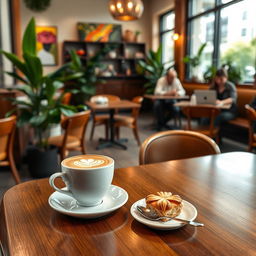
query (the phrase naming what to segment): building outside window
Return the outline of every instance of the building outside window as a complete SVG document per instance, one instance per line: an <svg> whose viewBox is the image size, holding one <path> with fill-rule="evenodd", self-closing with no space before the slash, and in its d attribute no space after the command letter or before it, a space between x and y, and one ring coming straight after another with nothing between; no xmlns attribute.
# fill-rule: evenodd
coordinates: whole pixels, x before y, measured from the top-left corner
<svg viewBox="0 0 256 256"><path fill-rule="evenodd" d="M241 72L241 78L240 83L252 83L256 65L256 21L255 16L256 4L256 0L188 0L188 15L187 24L188 28L187 41L187 54L192 57L196 55L200 47L203 43L207 43L201 57L201 64L197 68L196 72L199 76L200 81L204 81L204 74L214 66L217 68L225 64L227 64L232 67ZM193 74L191 67L188 66L187 75L188 80Z"/></svg>
<svg viewBox="0 0 256 256"><path fill-rule="evenodd" d="M175 14L173 10L172 10L160 16L160 45L162 45L162 63L173 63L174 65L174 42L173 37L175 25Z"/></svg>

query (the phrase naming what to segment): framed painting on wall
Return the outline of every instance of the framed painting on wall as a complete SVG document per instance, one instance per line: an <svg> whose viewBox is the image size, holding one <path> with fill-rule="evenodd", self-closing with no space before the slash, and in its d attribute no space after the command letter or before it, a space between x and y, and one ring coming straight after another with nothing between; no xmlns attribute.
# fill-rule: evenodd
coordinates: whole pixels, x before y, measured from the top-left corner
<svg viewBox="0 0 256 256"><path fill-rule="evenodd" d="M55 26L36 26L36 30L37 50L37 55L40 59L43 65L46 66L54 66L58 64L57 42L57 27Z"/></svg>
<svg viewBox="0 0 256 256"><path fill-rule="evenodd" d="M120 42L122 38L122 36L121 25L115 24L109 24L89 23L85 23L79 22L77 25L79 39L80 41L99 42Z"/></svg>

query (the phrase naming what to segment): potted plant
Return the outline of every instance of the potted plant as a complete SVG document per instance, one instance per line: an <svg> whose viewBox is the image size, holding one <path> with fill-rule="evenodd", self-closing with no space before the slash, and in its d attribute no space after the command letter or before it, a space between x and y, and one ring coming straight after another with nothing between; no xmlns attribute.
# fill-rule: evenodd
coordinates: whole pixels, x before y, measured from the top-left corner
<svg viewBox="0 0 256 256"><path fill-rule="evenodd" d="M31 175L35 177L45 177L56 171L57 165L57 149L50 147L47 142L49 128L54 124L59 124L61 119L61 114L70 115L77 111L74 106L69 106L62 104L63 91L57 98L56 93L63 85L66 78L57 76L59 75L59 71L50 74L44 75L41 61L36 55L36 44L35 21L32 17L25 31L22 42L23 60L18 58L15 54L10 53L0 50L0 52L8 59L9 59L16 68L16 72L6 72L11 76L23 83L24 84L14 89L23 93L27 98L23 100L19 99L13 99L13 103L17 106L9 115L17 110L18 114L18 120L17 125L20 126L28 123L33 129L35 138L33 147L30 147L28 151L28 160L31 159L30 167Z"/></svg>
<svg viewBox="0 0 256 256"><path fill-rule="evenodd" d="M145 61L142 60L138 61L137 72L144 75L147 80L147 84L144 84L146 94L153 94L157 81L160 77L164 76L167 70L171 67L173 67L173 63L167 62L169 63L162 63L162 46L159 46L158 50L156 51L151 50L151 49L147 52Z"/></svg>
<svg viewBox="0 0 256 256"><path fill-rule="evenodd" d="M192 57L187 55L183 58L183 62L190 65L190 69L192 74L191 79L191 81L196 82L200 82L200 80L198 76L199 72L198 67L199 67L201 63L202 55L203 51L207 44L208 43L203 43L200 47L196 55Z"/></svg>
<svg viewBox="0 0 256 256"><path fill-rule="evenodd" d="M57 72L60 76L67 77L71 77L70 81L66 85L66 90L72 92L72 97L71 101L73 105L79 105L84 104L86 100L88 100L91 96L95 94L96 90L96 84L104 81L99 76L100 71L106 66L99 61L106 56L110 51L116 48L115 44L110 46L106 46L100 50L93 56L88 59L86 63L82 63L80 58L75 51L70 51L71 61L68 63L61 69Z"/></svg>

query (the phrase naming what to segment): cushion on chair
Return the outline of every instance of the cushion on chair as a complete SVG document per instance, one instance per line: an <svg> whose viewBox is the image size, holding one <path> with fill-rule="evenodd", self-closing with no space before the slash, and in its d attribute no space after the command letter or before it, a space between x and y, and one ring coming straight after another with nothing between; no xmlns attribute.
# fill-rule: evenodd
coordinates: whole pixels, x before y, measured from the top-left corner
<svg viewBox="0 0 256 256"><path fill-rule="evenodd" d="M68 136L67 141L67 142L66 148L69 149L67 148L72 148L80 146L80 140L74 136ZM63 140L64 136L62 135L58 136L50 137L48 141L49 144L54 145L58 147L61 147L62 145Z"/></svg>
<svg viewBox="0 0 256 256"><path fill-rule="evenodd" d="M116 122L122 122L132 124L135 120L133 117L129 116L119 115L115 115L114 118Z"/></svg>

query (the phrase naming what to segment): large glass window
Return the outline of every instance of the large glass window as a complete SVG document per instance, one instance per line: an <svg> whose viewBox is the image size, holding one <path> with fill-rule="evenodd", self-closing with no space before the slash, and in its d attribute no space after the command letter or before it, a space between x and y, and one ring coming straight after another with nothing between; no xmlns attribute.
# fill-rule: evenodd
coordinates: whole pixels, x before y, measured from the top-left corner
<svg viewBox="0 0 256 256"><path fill-rule="evenodd" d="M12 41L11 37L10 8L10 1L8 0L1 0L0 3L0 49L2 49L8 52L12 52ZM0 55L0 87L9 87L13 85L13 79L9 76L8 75L3 73L3 71L7 71L11 72L13 71L13 67L11 63L7 59L2 56L4 55Z"/></svg>
<svg viewBox="0 0 256 256"><path fill-rule="evenodd" d="M256 4L256 0L189 0L188 31L187 40L188 42L187 53L190 57L195 57L203 43L207 43L202 53L197 70L200 80L203 81L206 73L209 75L209 71L224 65L235 71L240 77L240 83L253 82L253 76L256 71L256 21L255 16ZM191 78L193 74L190 63L188 66L187 78Z"/></svg>
<svg viewBox="0 0 256 256"><path fill-rule="evenodd" d="M160 19L160 43L162 46L162 62L165 63L169 63L174 62L174 42L173 38L175 22L175 16L174 11L169 11L161 16Z"/></svg>

